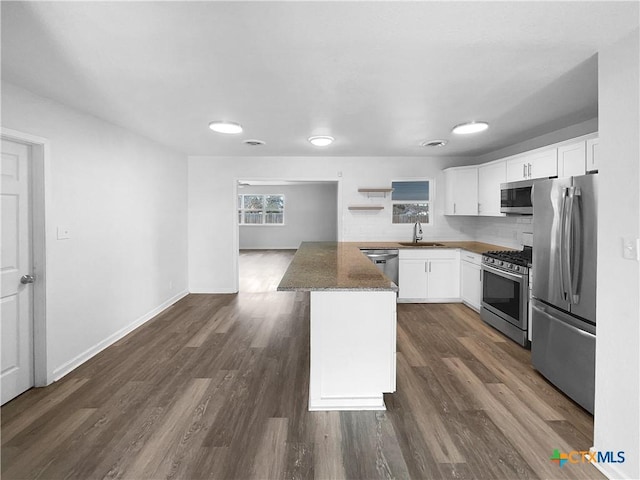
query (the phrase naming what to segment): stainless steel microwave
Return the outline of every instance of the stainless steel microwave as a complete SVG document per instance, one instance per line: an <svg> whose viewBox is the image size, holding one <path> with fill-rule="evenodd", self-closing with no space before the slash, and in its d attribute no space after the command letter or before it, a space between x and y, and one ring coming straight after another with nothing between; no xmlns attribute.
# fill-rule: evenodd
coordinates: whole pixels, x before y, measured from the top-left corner
<svg viewBox="0 0 640 480"><path fill-rule="evenodd" d="M501 191L501 202L500 213L512 214L533 215L532 195L533 185L541 179L531 180L504 183L500 185Z"/></svg>

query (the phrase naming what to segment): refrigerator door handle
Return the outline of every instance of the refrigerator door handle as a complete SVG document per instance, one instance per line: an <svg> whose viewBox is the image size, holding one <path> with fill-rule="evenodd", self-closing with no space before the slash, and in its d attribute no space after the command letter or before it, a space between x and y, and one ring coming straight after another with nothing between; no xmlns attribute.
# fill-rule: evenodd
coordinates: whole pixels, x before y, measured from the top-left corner
<svg viewBox="0 0 640 480"><path fill-rule="evenodd" d="M562 298L564 301L568 301L568 290L566 287L566 281L568 274L568 265L569 259L567 235L568 237L567 224L567 217L569 188L562 188L562 195L561 211L560 224L560 243L559 241L560 265L559 271L560 277L560 285L562 292Z"/></svg>
<svg viewBox="0 0 640 480"><path fill-rule="evenodd" d="M578 280L580 280L582 260L582 230L581 193L579 187L571 187L570 200L568 214L569 235L568 237L570 249L569 250L569 275L568 279L569 291L569 302L572 304L578 304L580 299Z"/></svg>

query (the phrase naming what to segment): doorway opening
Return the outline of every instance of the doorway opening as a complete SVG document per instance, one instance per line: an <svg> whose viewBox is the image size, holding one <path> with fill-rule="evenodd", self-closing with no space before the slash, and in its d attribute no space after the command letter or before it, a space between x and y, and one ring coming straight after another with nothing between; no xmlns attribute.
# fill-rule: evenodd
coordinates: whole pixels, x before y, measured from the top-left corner
<svg viewBox="0 0 640 480"><path fill-rule="evenodd" d="M339 229L339 181L305 180L264 180L238 179L236 183L237 211L236 219L237 225L236 231L238 259L237 266L237 287L239 292L274 291L299 245L305 241L337 241Z"/></svg>

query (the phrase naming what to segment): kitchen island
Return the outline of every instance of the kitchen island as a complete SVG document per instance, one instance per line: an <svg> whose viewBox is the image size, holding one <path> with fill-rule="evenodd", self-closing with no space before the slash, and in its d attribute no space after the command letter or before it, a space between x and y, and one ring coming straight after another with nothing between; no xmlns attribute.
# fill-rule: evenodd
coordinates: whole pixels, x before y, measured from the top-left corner
<svg viewBox="0 0 640 480"><path fill-rule="evenodd" d="M310 367L309 410L385 410L383 394L395 391L396 379L396 298L397 286L383 275L360 251L357 245L333 242L303 242L278 286L278 291L310 291Z"/></svg>

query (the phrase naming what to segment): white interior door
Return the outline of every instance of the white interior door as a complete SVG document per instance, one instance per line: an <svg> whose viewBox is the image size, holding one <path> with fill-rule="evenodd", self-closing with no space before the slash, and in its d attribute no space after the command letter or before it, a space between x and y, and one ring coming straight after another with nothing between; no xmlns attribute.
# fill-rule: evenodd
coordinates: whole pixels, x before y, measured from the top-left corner
<svg viewBox="0 0 640 480"><path fill-rule="evenodd" d="M30 147L16 142L2 140L2 148L0 174L1 178L0 202L2 219L1 226L0 286L1 294L0 305L1 371L1 404L5 403L34 385L33 336L33 285L29 283L32 272L32 246L30 178Z"/></svg>

